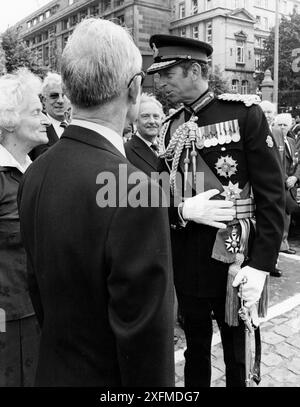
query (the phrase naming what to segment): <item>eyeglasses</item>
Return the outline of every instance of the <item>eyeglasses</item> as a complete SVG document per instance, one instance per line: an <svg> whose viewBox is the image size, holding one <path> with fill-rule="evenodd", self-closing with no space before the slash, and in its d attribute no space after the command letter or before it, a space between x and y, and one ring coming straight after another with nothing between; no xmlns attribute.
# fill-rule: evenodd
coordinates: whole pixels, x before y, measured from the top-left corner
<svg viewBox="0 0 300 407"><path fill-rule="evenodd" d="M64 93L51 93L50 92L49 97L51 100L56 100L61 96L63 99L64 97Z"/></svg>
<svg viewBox="0 0 300 407"><path fill-rule="evenodd" d="M133 81L137 76L141 76L141 86L143 85L146 75L147 74L143 71L140 71L140 72L134 75L131 79L128 84L128 88L130 87Z"/></svg>

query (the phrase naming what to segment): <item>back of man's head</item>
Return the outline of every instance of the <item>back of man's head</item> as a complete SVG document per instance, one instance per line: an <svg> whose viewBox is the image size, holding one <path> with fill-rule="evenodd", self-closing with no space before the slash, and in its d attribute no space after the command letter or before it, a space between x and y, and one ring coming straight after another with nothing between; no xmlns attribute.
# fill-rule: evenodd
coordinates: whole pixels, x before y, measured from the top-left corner
<svg viewBox="0 0 300 407"><path fill-rule="evenodd" d="M69 40L63 52L62 59L62 76L65 87L72 104L79 107L84 108L102 105L121 95L122 91L127 88L132 77L141 70L142 62L142 58L140 52L134 43L130 35L126 29L110 21L101 19L90 18L85 20L78 25Z"/></svg>

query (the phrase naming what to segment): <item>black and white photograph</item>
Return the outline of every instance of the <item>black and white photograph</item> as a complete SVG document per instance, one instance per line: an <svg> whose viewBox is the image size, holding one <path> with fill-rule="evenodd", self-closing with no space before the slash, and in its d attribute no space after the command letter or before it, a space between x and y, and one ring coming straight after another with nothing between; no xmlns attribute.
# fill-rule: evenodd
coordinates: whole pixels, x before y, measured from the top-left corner
<svg viewBox="0 0 300 407"><path fill-rule="evenodd" d="M222 397L239 388L251 387L258 398L262 390L300 388L300 0L0 0L0 393L25 388L33 399L41 389L92 389L94 402L123 404L188 402L201 405L206 389L223 388Z"/></svg>

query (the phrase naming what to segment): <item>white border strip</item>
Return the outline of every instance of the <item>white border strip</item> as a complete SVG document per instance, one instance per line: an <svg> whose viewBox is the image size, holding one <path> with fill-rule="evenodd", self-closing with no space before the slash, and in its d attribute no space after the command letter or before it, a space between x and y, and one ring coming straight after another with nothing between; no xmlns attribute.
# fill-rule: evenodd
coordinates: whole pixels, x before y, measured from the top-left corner
<svg viewBox="0 0 300 407"><path fill-rule="evenodd" d="M295 254L289 254L281 252L279 252L279 256L281 257L282 256L288 258L292 260L300 260L300 256Z"/></svg>
<svg viewBox="0 0 300 407"><path fill-rule="evenodd" d="M282 302L275 305L269 308L268 311L266 318L261 319L261 322L267 322L267 321L285 313L300 305L300 294L296 294L296 295L287 299ZM185 349L180 349L175 352L175 363L178 363L184 361L184 353ZM214 346L220 343L221 343L221 339L220 334L219 332L213 334L212 342L212 346ZM292 257L295 258L295 256ZM291 255L286 255L289 256Z"/></svg>

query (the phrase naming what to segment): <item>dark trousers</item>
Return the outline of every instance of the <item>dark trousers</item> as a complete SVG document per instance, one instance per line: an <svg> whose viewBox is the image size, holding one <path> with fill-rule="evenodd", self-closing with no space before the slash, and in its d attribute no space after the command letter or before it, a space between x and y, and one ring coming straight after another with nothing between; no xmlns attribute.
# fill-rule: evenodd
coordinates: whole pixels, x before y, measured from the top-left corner
<svg viewBox="0 0 300 407"><path fill-rule="evenodd" d="M230 327L224 322L225 312L225 299L215 298L201 298L186 296L177 293L180 310L183 316L187 348L185 352L185 367L184 371L185 383L185 387L210 387L211 381L211 347L213 331L212 319L215 318L219 327L223 348L225 367L226 365L226 387L245 387L245 353L244 346L245 342L244 333L244 325L243 323L236 327Z"/></svg>

